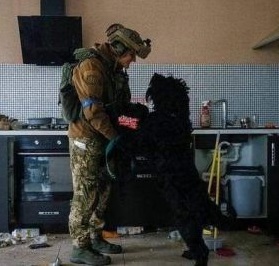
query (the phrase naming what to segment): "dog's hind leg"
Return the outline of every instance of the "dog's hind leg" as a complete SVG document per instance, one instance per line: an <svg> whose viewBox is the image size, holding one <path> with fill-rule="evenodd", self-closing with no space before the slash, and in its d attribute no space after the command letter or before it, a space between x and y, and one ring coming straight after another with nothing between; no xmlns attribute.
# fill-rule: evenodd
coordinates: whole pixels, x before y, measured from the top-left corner
<svg viewBox="0 0 279 266"><path fill-rule="evenodd" d="M203 239L202 235L203 229L202 230L202 225L198 224L196 220L190 220L184 225L186 226L179 226L178 229L182 238L185 242L187 245L190 251L186 251L181 255L187 259L191 259L195 260L195 265L198 266L207 266L209 251Z"/></svg>

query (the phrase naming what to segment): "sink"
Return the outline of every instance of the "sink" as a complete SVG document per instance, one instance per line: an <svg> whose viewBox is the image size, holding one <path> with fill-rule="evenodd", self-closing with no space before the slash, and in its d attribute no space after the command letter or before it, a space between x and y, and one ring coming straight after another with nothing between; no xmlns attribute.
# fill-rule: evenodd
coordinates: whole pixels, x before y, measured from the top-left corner
<svg viewBox="0 0 279 266"><path fill-rule="evenodd" d="M201 130L225 130L236 129L240 130L238 129L244 129L246 128L236 127L229 127L225 128L221 127L215 127L205 128L197 127L192 129L196 130L194 129Z"/></svg>

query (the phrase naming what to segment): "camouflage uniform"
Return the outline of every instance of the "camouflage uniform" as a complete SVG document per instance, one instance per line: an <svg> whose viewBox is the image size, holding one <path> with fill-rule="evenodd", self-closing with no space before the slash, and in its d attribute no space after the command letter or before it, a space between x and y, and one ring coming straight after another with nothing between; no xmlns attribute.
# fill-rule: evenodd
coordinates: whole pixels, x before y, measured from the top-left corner
<svg viewBox="0 0 279 266"><path fill-rule="evenodd" d="M104 140L98 137L94 139L80 138L73 139L71 137L69 141L70 145L70 152L71 156L70 158L72 173L74 193L71 205L71 212L69 218L69 225L70 233L73 238L73 244L80 247L87 246L90 242L90 238L94 238L94 234L102 229L104 225L104 221L103 218L110 192L111 186L109 179L104 179L100 178L103 163L104 155L103 153L105 144ZM83 147L79 147L75 144L76 142L85 144L85 150Z"/></svg>
<svg viewBox="0 0 279 266"><path fill-rule="evenodd" d="M109 68L97 58L86 59L75 68L73 74L73 81L80 99L93 98L98 98L98 103L90 106L83 110L84 117L69 125L70 160L73 180L73 196L69 218L69 230L74 246L81 247L89 247L91 238L93 239L100 234L104 224L104 213L106 209L111 189L111 184L109 178L106 178L105 163L105 148L108 141L117 135L116 127L111 112L117 117L117 113L116 108L120 113L121 107L129 102L131 97L127 75L120 69L115 68L115 63L110 53L109 46L106 44L96 46L96 50L105 56L108 61L112 60Z"/></svg>

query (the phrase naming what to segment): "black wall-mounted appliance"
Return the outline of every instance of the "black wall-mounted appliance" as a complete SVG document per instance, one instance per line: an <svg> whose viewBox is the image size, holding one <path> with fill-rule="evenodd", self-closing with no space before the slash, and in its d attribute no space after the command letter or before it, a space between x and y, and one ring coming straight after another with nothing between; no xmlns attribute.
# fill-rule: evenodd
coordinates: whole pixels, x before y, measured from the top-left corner
<svg viewBox="0 0 279 266"><path fill-rule="evenodd" d="M51 16L64 16L65 14L65 0L42 0L40 1L40 5L41 15L44 16L46 15Z"/></svg>
<svg viewBox="0 0 279 266"><path fill-rule="evenodd" d="M23 59L23 63L27 64L46 65L62 65L66 62L74 62L73 51L77 48L82 47L82 18L75 16L18 16L18 20L22 53Z"/></svg>

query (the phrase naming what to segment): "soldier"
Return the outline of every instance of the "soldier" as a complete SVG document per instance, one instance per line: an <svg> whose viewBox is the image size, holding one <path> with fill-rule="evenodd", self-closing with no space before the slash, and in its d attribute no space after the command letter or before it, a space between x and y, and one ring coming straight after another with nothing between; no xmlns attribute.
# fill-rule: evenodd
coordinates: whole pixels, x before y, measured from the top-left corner
<svg viewBox="0 0 279 266"><path fill-rule="evenodd" d="M69 129L68 133L70 149L70 160L73 182L73 195L69 220L69 230L73 243L73 247L70 262L97 266L110 264L111 260L109 256L101 254L117 254L122 252L122 246L112 244L103 239L101 234L105 223L104 216L111 189L110 179L106 177L104 154L106 145L109 141L118 135L114 119L123 107L130 102L131 97L126 70L132 62L136 62L136 56L145 59L151 51L150 40L143 40L137 32L118 24L113 24L106 30L108 41L101 44L96 43L92 49L99 55L84 60L74 68L72 81L76 89L83 108L83 114L81 118L69 124Z"/></svg>

